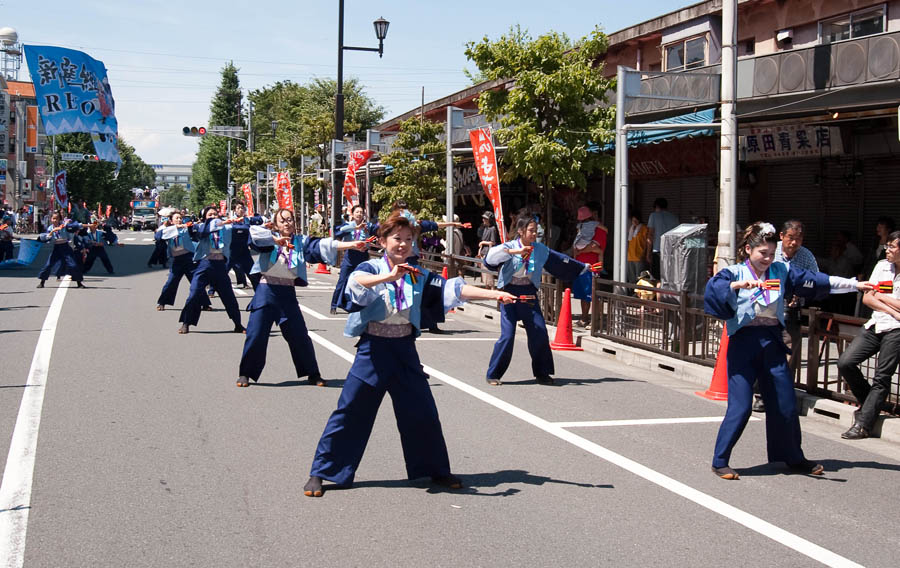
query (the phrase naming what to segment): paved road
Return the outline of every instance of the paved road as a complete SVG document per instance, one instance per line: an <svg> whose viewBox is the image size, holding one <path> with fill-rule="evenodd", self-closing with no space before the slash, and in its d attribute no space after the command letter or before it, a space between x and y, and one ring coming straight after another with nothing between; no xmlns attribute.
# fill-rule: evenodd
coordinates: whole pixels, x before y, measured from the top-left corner
<svg viewBox="0 0 900 568"><path fill-rule="evenodd" d="M301 492L319 435L338 397L355 343L341 334L345 316L327 315L334 276L314 276L310 288L298 291L328 386L315 388L295 379L286 344L275 329L261 383L242 390L234 386L243 336L234 333L219 300L187 337L176 334L178 311L153 309L166 271L146 269L150 233L124 233L125 248L110 250L117 275L89 274L86 289L33 289L46 249L30 269L0 272L0 345L4 371L0 377L0 450L5 456L24 430L38 432L31 488L0 506L0 526L24 517L27 522L0 540L0 566L24 544L24 566L698 566L798 566L835 565L896 566L898 532L896 487L900 484L900 448L878 440L844 443L837 427L804 420L805 451L827 467L824 478L785 474L781 466L765 464L764 422L750 422L731 462L742 474L740 482L721 481L709 472L713 440L725 405L693 396L696 386L646 374L580 353L555 353L558 387L535 385L523 340L503 387L489 387L482 381L497 330L487 323L451 315L446 336L424 335L417 344L437 401L454 470L468 487L458 492L436 490L423 480L407 482L390 404L383 405L353 490L328 490L322 499L304 498ZM13 450L0 490L3 498L29 473ZM17 423L23 398L31 405L37 392L44 393L39 422ZM50 357L43 383L35 353ZM54 337L46 323L53 306L59 311ZM243 308L251 296L237 296Z"/></svg>

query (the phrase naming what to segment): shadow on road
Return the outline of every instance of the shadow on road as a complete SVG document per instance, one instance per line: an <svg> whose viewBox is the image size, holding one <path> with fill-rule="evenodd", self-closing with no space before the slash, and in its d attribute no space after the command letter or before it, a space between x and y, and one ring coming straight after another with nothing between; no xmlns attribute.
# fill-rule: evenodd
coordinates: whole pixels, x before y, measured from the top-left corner
<svg viewBox="0 0 900 568"><path fill-rule="evenodd" d="M577 386L619 382L647 382L641 380L616 377L590 378L564 378L554 377L554 384L550 386L564 386L568 385ZM502 380L502 385L532 385L537 384L536 378L528 380L514 381Z"/></svg>

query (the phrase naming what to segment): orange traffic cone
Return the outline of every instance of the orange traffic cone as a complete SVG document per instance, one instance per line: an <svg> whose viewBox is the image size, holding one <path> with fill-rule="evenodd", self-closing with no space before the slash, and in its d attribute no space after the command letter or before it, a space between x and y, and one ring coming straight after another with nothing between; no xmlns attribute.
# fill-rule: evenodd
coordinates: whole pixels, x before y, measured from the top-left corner
<svg viewBox="0 0 900 568"><path fill-rule="evenodd" d="M316 274L330 274L330 269L327 265L323 263L319 263L315 271Z"/></svg>
<svg viewBox="0 0 900 568"><path fill-rule="evenodd" d="M560 313L558 319L555 339L551 344L551 349L555 350L572 351L582 351L583 349L574 343L573 338L571 308L571 290L567 288L565 290Z"/></svg>
<svg viewBox="0 0 900 568"><path fill-rule="evenodd" d="M695 391L696 395L712 400L727 400L728 396L727 352L729 339L724 326L712 379L709 388L705 391Z"/></svg>

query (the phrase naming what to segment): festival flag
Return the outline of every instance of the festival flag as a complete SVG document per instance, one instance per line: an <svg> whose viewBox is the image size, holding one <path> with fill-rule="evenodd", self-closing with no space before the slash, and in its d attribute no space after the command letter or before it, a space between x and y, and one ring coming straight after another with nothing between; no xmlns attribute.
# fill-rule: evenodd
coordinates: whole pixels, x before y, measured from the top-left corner
<svg viewBox="0 0 900 568"><path fill-rule="evenodd" d="M352 207L359 203L358 194L358 187L356 177L356 172L376 153L372 150L358 150L350 152L343 187L343 195Z"/></svg>
<svg viewBox="0 0 900 568"><path fill-rule="evenodd" d="M221 216L225 216L227 212L227 201L225 200L220 200L219 205L219 212Z"/></svg>
<svg viewBox="0 0 900 568"><path fill-rule="evenodd" d="M68 208L69 212L71 210L71 206L68 201L67 186L66 170L63 170L55 175L54 182L54 194L59 208Z"/></svg>
<svg viewBox="0 0 900 568"><path fill-rule="evenodd" d="M476 168L484 190L493 207L499 235L501 242L506 240L506 232L501 200L496 154L490 130L484 127L469 132Z"/></svg>
<svg viewBox="0 0 900 568"><path fill-rule="evenodd" d="M276 177L275 186L277 200L279 207L293 210L293 206L292 189L289 172L279 172Z"/></svg>
<svg viewBox="0 0 900 568"><path fill-rule="evenodd" d="M108 80L107 71L103 63L80 51L52 46L25 45L24 50L29 71L33 81L39 111L47 136L75 132L90 133L94 142L95 152L103 160L121 163L115 140L117 136L117 121L115 115L115 106Z"/></svg>
<svg viewBox="0 0 900 568"><path fill-rule="evenodd" d="M241 187L244 197L246 204L246 211L249 216L254 216L253 198L251 184L247 183L243 183Z"/></svg>
<svg viewBox="0 0 900 568"><path fill-rule="evenodd" d="M112 206L111 205L107 205L106 208L106 215L107 219L111 216L112 208Z"/></svg>

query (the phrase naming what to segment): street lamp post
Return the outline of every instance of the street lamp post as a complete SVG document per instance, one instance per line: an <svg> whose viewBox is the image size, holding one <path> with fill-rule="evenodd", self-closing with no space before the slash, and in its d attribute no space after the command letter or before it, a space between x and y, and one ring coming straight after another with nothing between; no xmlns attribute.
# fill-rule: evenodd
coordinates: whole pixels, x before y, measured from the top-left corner
<svg viewBox="0 0 900 568"><path fill-rule="evenodd" d="M345 46L343 42L344 6L344 0L339 0L338 52L337 75L337 89L335 97L335 133L334 140L343 141L344 133L343 127L344 113L343 86L343 51L348 50L378 52L380 59L383 55L383 42L387 34L389 22L383 18L379 18L373 22L376 37L379 41L378 48L365 47ZM338 206L340 199L337 184L337 173L332 170L332 227L336 226L339 218L340 207Z"/></svg>

